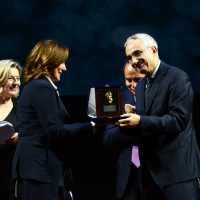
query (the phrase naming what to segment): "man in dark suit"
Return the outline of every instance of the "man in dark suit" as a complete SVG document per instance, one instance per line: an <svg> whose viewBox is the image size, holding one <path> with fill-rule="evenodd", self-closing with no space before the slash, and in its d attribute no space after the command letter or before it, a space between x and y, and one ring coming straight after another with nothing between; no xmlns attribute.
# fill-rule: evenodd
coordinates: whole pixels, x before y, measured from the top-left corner
<svg viewBox="0 0 200 200"><path fill-rule="evenodd" d="M138 146L138 137L132 135L130 136L121 134L119 128L113 125L107 125L106 129L103 135L103 143L105 147L119 148L119 153L117 171L117 183L116 194L118 199L129 200L127 199L134 200L139 200L142 198L141 187L141 180L140 169L139 165L135 165L131 162L132 148L136 149ZM123 70L124 70L125 81L126 85L129 90L123 93L123 104L125 107L125 112L135 112L135 91L137 83L145 76L139 73L134 69L132 67L129 63L126 63ZM140 155L135 155L138 156Z"/></svg>
<svg viewBox="0 0 200 200"><path fill-rule="evenodd" d="M138 83L136 90L136 114L124 114L125 119L119 120L118 123L121 129L130 128L134 128L133 135L138 131L139 139L139 150L142 173L142 178L144 186L148 191L149 186L153 183L157 184L167 200L195 200L199 198L198 192L200 171L200 157L196 139L195 132L192 120L193 96L193 92L188 75L180 69L170 66L159 59L157 42L151 36L143 34L136 34L128 38L125 44L125 49L127 60L137 71L147 76Z"/></svg>

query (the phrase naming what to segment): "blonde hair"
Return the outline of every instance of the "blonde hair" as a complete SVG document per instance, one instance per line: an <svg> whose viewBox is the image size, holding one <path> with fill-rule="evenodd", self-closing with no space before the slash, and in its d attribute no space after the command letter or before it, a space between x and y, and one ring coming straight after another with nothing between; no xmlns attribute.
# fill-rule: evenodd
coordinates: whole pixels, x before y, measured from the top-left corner
<svg viewBox="0 0 200 200"><path fill-rule="evenodd" d="M0 63L0 94L2 91L3 87L2 87L6 82L8 79L11 67L12 68L16 68L19 72L20 77L22 73L22 68L19 64L19 63L11 59L6 59L8 60L1 60ZM19 94L18 93L15 97L17 98Z"/></svg>

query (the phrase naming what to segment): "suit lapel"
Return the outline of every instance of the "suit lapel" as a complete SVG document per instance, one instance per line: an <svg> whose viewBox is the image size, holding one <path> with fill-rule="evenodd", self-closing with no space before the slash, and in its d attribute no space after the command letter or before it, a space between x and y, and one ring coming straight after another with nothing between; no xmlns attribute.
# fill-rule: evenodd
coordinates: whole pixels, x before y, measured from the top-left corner
<svg viewBox="0 0 200 200"><path fill-rule="evenodd" d="M140 115L144 115L144 94L145 88L146 78L143 78L139 83L136 88L136 113Z"/></svg>
<svg viewBox="0 0 200 200"><path fill-rule="evenodd" d="M71 123L71 120L69 115L66 109L65 108L65 107L56 90L55 90L57 102L59 111L61 115L63 115L64 118L70 123Z"/></svg>
<svg viewBox="0 0 200 200"><path fill-rule="evenodd" d="M53 88L54 88L55 92L56 97L59 111L62 112L62 110L63 110L67 118L70 120L69 114L68 114L67 110L66 110L64 105L63 104L62 100L60 98L60 96L59 96L57 91L56 88L55 89L54 87L46 76L45 79L46 80L49 82L49 85L50 83Z"/></svg>
<svg viewBox="0 0 200 200"><path fill-rule="evenodd" d="M166 73L167 69L167 68L163 62L161 62L160 66L156 74L156 76L153 80L150 91L148 96L147 103L145 111L145 115L147 113L153 101L160 86L160 85L162 82Z"/></svg>
<svg viewBox="0 0 200 200"><path fill-rule="evenodd" d="M125 102L125 103L130 104L134 106L135 104L134 96L130 91L127 96L127 98Z"/></svg>
<svg viewBox="0 0 200 200"><path fill-rule="evenodd" d="M58 107L61 107L63 109L67 117L70 119L69 115L66 109L65 108L65 107L62 101L58 95L57 94L58 99L57 97L59 104L62 105Z"/></svg>

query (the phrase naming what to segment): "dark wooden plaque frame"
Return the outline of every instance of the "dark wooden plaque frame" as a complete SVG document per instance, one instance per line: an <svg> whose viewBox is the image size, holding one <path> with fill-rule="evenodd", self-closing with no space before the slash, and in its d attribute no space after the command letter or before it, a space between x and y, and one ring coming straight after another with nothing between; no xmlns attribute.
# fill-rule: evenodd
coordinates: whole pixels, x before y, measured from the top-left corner
<svg viewBox="0 0 200 200"><path fill-rule="evenodd" d="M96 110L97 118L108 118L119 117L123 114L122 101L122 86L110 86L106 85L105 87L99 87L95 88L96 107ZM107 98L105 94L111 91L113 100L112 103L109 103ZM105 111L105 108L111 109L111 111ZM117 108L115 109L113 111L113 108Z"/></svg>

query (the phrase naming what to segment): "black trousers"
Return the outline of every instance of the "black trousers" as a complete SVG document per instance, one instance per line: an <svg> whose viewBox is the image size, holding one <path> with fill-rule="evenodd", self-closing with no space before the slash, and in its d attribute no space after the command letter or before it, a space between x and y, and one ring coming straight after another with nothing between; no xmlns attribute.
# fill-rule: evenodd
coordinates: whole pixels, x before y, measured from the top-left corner
<svg viewBox="0 0 200 200"><path fill-rule="evenodd" d="M126 188L126 189L123 195L120 199L121 200L145 200L144 197L143 188L142 190L141 175L141 169L136 167L134 164L131 164L131 169L128 182Z"/></svg>
<svg viewBox="0 0 200 200"><path fill-rule="evenodd" d="M64 188L55 185L39 182L40 181L30 180L18 180L19 187L20 191L21 199L24 200L72 200L71 193Z"/></svg>

